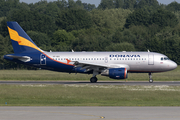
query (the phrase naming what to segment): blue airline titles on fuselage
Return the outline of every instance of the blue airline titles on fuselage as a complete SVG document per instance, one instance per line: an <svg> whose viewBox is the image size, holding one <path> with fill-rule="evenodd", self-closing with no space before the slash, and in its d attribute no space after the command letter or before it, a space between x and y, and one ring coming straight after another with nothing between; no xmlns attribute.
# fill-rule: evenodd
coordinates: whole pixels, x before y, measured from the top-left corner
<svg viewBox="0 0 180 120"><path fill-rule="evenodd" d="M109 55L109 57L140 57L140 55Z"/></svg>

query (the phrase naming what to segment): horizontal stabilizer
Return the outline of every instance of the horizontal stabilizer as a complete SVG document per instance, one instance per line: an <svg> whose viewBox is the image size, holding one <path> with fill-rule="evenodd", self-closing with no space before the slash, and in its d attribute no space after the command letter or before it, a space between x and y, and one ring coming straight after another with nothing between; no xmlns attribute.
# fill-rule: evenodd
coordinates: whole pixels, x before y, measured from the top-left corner
<svg viewBox="0 0 180 120"><path fill-rule="evenodd" d="M20 60L24 62L29 62L31 60L30 57L26 56L13 55L7 55L5 56L9 57Z"/></svg>

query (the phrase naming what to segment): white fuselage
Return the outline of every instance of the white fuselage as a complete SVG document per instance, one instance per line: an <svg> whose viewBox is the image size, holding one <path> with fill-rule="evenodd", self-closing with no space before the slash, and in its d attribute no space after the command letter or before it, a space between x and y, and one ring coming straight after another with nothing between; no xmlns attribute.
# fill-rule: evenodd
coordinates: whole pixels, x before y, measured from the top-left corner
<svg viewBox="0 0 180 120"><path fill-rule="evenodd" d="M168 59L168 57L162 54L153 52L45 52L45 54L46 54L53 59L64 63L68 63L66 59L71 60L71 64L75 63L73 61L81 61L94 64L104 65L108 67L109 68L127 68L128 72L160 72L172 70L176 68L177 66L178 65L174 62Z"/></svg>

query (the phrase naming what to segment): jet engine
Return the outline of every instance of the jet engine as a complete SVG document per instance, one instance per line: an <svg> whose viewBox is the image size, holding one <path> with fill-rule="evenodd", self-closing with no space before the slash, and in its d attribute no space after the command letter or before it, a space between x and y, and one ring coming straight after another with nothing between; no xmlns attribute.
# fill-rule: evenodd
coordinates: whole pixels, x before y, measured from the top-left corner
<svg viewBox="0 0 180 120"><path fill-rule="evenodd" d="M113 79L126 79L128 77L127 70L126 68L112 68L104 70L101 74L103 76L108 76Z"/></svg>

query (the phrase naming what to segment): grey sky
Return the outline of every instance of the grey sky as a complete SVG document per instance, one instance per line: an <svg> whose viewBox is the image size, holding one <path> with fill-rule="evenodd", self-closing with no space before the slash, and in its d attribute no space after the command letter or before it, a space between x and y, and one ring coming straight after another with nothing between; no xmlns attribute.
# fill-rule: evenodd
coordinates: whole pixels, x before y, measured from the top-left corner
<svg viewBox="0 0 180 120"><path fill-rule="evenodd" d="M95 4L97 6L98 6L101 0L80 0L84 3L88 3ZM178 2L179 4L180 2L180 0L158 0L158 2L164 4L168 4L174 1ZM20 0L20 2L33 3L40 1L41 0L30 0L32 1L28 0ZM48 2L51 1L57 1L55 0L47 0Z"/></svg>

